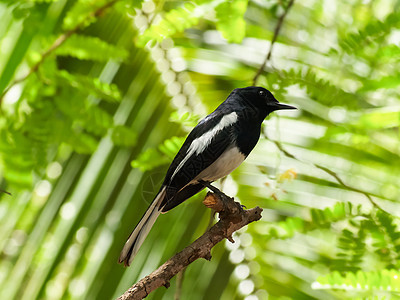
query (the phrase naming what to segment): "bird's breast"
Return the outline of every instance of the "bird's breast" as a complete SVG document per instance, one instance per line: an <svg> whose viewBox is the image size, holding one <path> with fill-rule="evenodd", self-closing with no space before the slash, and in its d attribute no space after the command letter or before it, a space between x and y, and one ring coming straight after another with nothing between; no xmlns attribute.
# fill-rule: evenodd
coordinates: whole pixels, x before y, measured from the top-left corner
<svg viewBox="0 0 400 300"><path fill-rule="evenodd" d="M203 180L204 181L214 181L226 176L234 170L245 160L246 156L242 153L241 154L240 150L235 146L229 149L224 152L208 167L201 172L194 180L195 181Z"/></svg>

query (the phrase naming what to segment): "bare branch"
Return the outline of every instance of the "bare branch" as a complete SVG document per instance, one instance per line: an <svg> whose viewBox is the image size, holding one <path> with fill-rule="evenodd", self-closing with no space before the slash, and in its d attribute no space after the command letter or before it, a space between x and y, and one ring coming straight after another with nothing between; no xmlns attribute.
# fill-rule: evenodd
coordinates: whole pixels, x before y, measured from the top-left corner
<svg viewBox="0 0 400 300"><path fill-rule="evenodd" d="M216 198L221 198L216 201L217 207L221 207L219 201L222 201L223 210L219 212L219 216L220 220L200 237L190 245L172 257L156 270L149 275L145 277L135 284L117 299L120 300L133 300L145 298L149 293L162 286L169 287L170 280L177 274L197 259L202 258L209 260L211 259L211 250L216 244L225 239L233 241L232 234L236 231L252 222L259 220L261 217L262 208L257 207L247 210L243 210L242 206L231 198L222 193L218 193Z"/></svg>
<svg viewBox="0 0 400 300"><path fill-rule="evenodd" d="M279 17L278 22L275 28L274 33L269 50L262 64L259 68L256 74L253 79L253 86L255 86L259 77L263 71L268 61L271 59L273 47L277 39L282 26L284 20L293 4L294 4L294 0L290 0L285 10L281 16Z"/></svg>
<svg viewBox="0 0 400 300"><path fill-rule="evenodd" d="M12 194L10 192L0 189L0 193L3 193L7 194L11 196Z"/></svg>

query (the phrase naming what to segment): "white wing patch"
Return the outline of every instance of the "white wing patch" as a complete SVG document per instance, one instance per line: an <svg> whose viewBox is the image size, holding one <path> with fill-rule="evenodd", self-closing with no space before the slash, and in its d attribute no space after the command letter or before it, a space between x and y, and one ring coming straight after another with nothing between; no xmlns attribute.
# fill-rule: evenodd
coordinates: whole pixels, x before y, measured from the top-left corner
<svg viewBox="0 0 400 300"><path fill-rule="evenodd" d="M189 148L185 157L180 163L172 175L171 180L173 179L176 174L184 165L189 158L195 153L197 155L204 151L209 144L210 144L212 140L216 135L216 134L224 128L234 124L237 120L238 117L235 111L231 113L221 118L220 122L213 128L199 137L193 140Z"/></svg>

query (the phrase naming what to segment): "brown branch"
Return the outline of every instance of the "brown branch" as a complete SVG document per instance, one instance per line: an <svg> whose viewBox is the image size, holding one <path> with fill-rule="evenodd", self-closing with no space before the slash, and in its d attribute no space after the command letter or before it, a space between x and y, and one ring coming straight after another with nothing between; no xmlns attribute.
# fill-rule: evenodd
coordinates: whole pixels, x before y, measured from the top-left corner
<svg viewBox="0 0 400 300"><path fill-rule="evenodd" d="M0 97L0 107L1 109L2 102L5 96L9 91L12 87L19 83L24 81L39 69L39 68L44 61L49 56L57 49L86 23L87 19L90 19L102 15L106 9L114 5L118 0L113 0L106 3L90 14L83 21L78 24L73 28L60 35L47 50L42 53L40 60L33 65L28 72L28 73L21 77L13 80L8 86L9 87L5 88Z"/></svg>
<svg viewBox="0 0 400 300"><path fill-rule="evenodd" d="M290 9L294 3L294 0L290 0L286 8L283 13L279 18L275 28L274 33L269 50L262 64L259 68L256 74L253 79L253 86L255 86L259 77L263 71L268 61L271 59L273 47L278 37L280 31L283 24L283 22L287 15Z"/></svg>
<svg viewBox="0 0 400 300"><path fill-rule="evenodd" d="M133 300L145 298L149 293L162 286L169 287L169 283L172 278L181 271L185 269L191 263L200 258L211 259L211 249L218 243L225 239L229 239L233 243L232 234L236 231L252 222L259 220L261 217L262 208L257 207L244 211L241 205L221 192L216 192L217 198L214 193L209 193L206 198L213 197L208 201L208 205L214 208L223 207L223 210L219 212L219 216L220 220L200 237L190 245L172 257L156 270L149 275L145 277L135 284L117 299L120 300Z"/></svg>
<svg viewBox="0 0 400 300"><path fill-rule="evenodd" d="M10 192L0 189L0 193L3 193L7 194L11 196L12 194Z"/></svg>

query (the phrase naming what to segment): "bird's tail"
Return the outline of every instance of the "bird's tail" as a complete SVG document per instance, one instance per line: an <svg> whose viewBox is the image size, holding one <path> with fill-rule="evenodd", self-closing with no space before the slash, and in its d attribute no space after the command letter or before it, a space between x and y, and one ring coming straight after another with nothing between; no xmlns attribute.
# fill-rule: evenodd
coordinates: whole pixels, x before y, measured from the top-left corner
<svg viewBox="0 0 400 300"><path fill-rule="evenodd" d="M133 260L138 251L151 229L157 218L161 212L160 206L164 199L166 195L166 189L167 188L163 187L156 197L139 222L133 231L130 235L124 246L119 258L119 263L125 262L124 263L125 266L129 266Z"/></svg>

